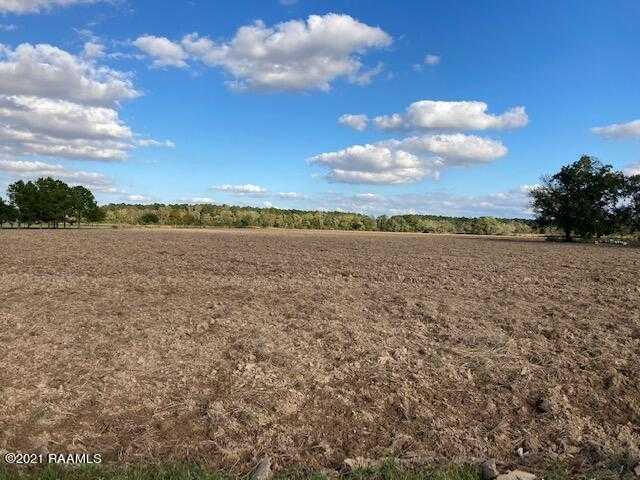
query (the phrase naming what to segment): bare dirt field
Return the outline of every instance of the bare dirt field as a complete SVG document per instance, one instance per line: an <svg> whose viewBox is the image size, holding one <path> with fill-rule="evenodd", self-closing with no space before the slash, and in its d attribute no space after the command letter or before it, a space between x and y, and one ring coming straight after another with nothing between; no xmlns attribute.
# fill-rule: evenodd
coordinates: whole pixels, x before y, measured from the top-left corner
<svg viewBox="0 0 640 480"><path fill-rule="evenodd" d="M556 457L577 467L638 455L640 423L640 249L454 236L292 231L120 230L0 231L0 448L11 451L98 452L115 461L136 462L194 459L233 471L246 471L261 455L270 454L278 466L336 467L347 457L495 457L504 464L528 463L530 467ZM528 454L519 459L518 447Z"/></svg>

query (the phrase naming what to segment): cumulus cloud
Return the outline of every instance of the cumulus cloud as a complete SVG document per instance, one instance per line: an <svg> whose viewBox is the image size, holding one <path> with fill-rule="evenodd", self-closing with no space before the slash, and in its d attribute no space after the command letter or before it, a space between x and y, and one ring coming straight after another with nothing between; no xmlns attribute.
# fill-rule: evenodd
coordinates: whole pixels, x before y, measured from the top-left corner
<svg viewBox="0 0 640 480"><path fill-rule="evenodd" d="M12 13L16 14L37 13L49 10L55 7L63 7L81 4L87 4L96 3L102 0L0 0L0 13Z"/></svg>
<svg viewBox="0 0 640 480"><path fill-rule="evenodd" d="M328 170L324 177L331 182L376 184L401 184L419 181L428 176L436 179L442 169L450 166L469 165L489 162L507 154L507 148L499 141L480 137L461 134L441 134L410 137L400 140L386 140L374 144L356 145L337 151L319 154L309 159L309 163L324 167Z"/></svg>
<svg viewBox="0 0 640 480"><path fill-rule="evenodd" d="M404 114L397 113L375 117L373 123L382 130L397 130L401 129L414 130L422 129L441 130L458 130L462 131L473 130L500 129L510 129L524 127L529 121L524 107L520 106L515 107L499 115L487 114L488 105L484 102L478 101L445 101L423 100L412 103L406 110Z"/></svg>
<svg viewBox="0 0 640 480"><path fill-rule="evenodd" d="M359 131L364 131L367 127L369 119L366 115L360 114L345 114L340 116L338 120L339 123Z"/></svg>
<svg viewBox="0 0 640 480"><path fill-rule="evenodd" d="M6 153L22 155L39 155L106 160L119 160L125 158L128 150L132 148L132 131L119 120L117 111L110 108L80 105L62 100L20 95L0 95L0 139L2 139L2 150Z"/></svg>
<svg viewBox="0 0 640 480"><path fill-rule="evenodd" d="M119 117L118 109L123 101L137 97L139 93L125 74L96 64L94 60L104 52L96 42L86 47L79 57L53 46L44 44L39 45L23 44L14 49L4 46L0 48L0 125L0 153L17 156L46 156L77 159L104 160L121 160L126 158L129 151L137 146L153 145L154 140L135 140L133 132Z"/></svg>
<svg viewBox="0 0 640 480"><path fill-rule="evenodd" d="M268 191L263 187L252 184L242 184L238 185L224 184L211 187L213 190L237 195L257 195L266 193Z"/></svg>
<svg viewBox="0 0 640 480"><path fill-rule="evenodd" d="M383 69L381 64L369 70L363 68L361 57L367 50L389 46L393 39L381 29L364 24L345 14L310 15L307 20L293 20L277 24L271 27L260 21L239 28L232 39L226 42L217 43L196 33L187 35L179 42L174 42L162 37L143 36L136 40L133 44L153 58L155 66L185 66L187 58L196 59L208 66L221 68L234 79L228 83L234 89L243 90L247 89L273 91L329 90L332 82L342 76L352 83L365 84Z"/></svg>
<svg viewBox="0 0 640 480"><path fill-rule="evenodd" d="M432 54L427 54L424 59L424 64L428 65L429 66L434 66L439 64L442 58L438 55Z"/></svg>
<svg viewBox="0 0 640 480"><path fill-rule="evenodd" d="M164 37L158 37L150 35L145 35L136 39L132 44L135 46L153 59L152 65L157 68L164 67L174 67L183 68L188 66L187 61L188 55L180 44L175 43Z"/></svg>
<svg viewBox="0 0 640 480"><path fill-rule="evenodd" d="M640 138L640 119L634 120L627 123L613 124L605 126L595 127L590 130L594 133L605 138L617 139L632 138Z"/></svg>
<svg viewBox="0 0 640 480"><path fill-rule="evenodd" d="M29 95L69 101L87 105L112 106L120 101L136 98L141 94L133 86L127 75L109 68L96 66L93 62L87 61L51 45L43 44L34 45L23 43L13 50L5 45L0 46L0 92L5 95Z"/></svg>
<svg viewBox="0 0 640 480"><path fill-rule="evenodd" d="M18 29L17 25L13 24L0 24L0 31L9 32L15 31Z"/></svg>

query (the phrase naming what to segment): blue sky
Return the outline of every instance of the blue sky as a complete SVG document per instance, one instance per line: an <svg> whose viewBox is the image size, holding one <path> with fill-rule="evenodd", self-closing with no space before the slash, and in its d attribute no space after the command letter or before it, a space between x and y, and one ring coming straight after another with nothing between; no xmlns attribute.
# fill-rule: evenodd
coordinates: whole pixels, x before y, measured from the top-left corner
<svg viewBox="0 0 640 480"><path fill-rule="evenodd" d="M630 173L640 169L640 5L637 1L489 2L455 1L282 1L186 2L49 0L0 0L0 187L13 180L47 174L92 187L101 202L211 202L316 209L344 209L373 214L406 212L511 216L527 215L527 187L587 152Z"/></svg>

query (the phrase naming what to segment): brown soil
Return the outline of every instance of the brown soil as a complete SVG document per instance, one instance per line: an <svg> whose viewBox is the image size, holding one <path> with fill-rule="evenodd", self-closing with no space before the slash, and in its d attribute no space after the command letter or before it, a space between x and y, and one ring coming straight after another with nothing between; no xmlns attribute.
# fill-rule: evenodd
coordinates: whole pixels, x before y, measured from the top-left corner
<svg viewBox="0 0 640 480"><path fill-rule="evenodd" d="M189 458L243 472L260 456L269 453L280 467L301 463L314 468L335 466L348 456L380 457L388 454L457 457L495 457L502 463L558 458L579 465L591 465L601 460L636 455L640 430L640 251L634 249L453 236L271 231L125 230L10 231L0 231L0 448L11 451L98 452L114 460L132 462ZM515 451L521 446L528 456L518 461Z"/></svg>

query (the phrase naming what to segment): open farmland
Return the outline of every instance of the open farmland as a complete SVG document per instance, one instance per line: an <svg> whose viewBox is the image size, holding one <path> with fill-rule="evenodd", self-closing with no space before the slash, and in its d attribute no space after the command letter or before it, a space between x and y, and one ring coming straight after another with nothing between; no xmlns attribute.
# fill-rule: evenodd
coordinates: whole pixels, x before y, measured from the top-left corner
<svg viewBox="0 0 640 480"><path fill-rule="evenodd" d="M136 462L194 459L238 472L247 471L261 455L270 454L279 467L301 464L314 468L336 467L347 457L418 456L424 458L496 457L500 463L537 465L556 457L579 468L636 454L640 429L640 254L637 249L549 243L527 240L401 234L234 230L120 230L0 231L0 449L13 451L100 452L108 459ZM515 452L520 447L529 454L520 460Z"/></svg>

